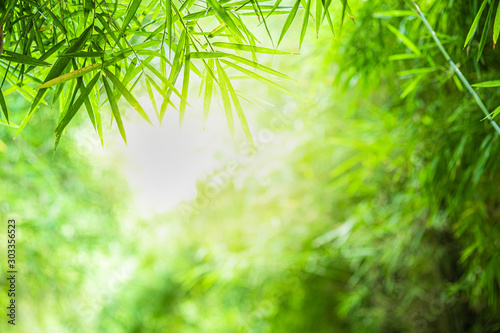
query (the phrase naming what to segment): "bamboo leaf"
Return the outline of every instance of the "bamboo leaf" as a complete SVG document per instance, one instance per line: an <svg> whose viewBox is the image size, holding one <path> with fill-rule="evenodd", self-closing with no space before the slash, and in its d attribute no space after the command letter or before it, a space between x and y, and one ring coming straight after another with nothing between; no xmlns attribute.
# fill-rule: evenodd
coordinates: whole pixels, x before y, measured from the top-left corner
<svg viewBox="0 0 500 333"><path fill-rule="evenodd" d="M70 53L59 55L59 57L79 57L90 58L103 57L104 55L104 53L100 52L77 52L73 53Z"/></svg>
<svg viewBox="0 0 500 333"><path fill-rule="evenodd" d="M119 131L125 143L126 144L127 144L126 135L125 131L119 110L111 88L106 78L104 77L103 76L103 81L106 92L112 111L115 120L119 129Z"/></svg>
<svg viewBox="0 0 500 333"><path fill-rule="evenodd" d="M127 8L127 13L123 21L123 22L120 35L123 35L128 25L132 19L135 15L142 1L143 0L133 0L129 5L128 10Z"/></svg>
<svg viewBox="0 0 500 333"><path fill-rule="evenodd" d="M481 60L480 59L485 46L492 16L493 13L494 3L491 3L488 12L486 21L484 25L483 30L481 37L477 55L477 61Z"/></svg>
<svg viewBox="0 0 500 333"><path fill-rule="evenodd" d="M407 47L417 55L421 58L422 55L421 51L418 48L409 38L404 35L397 29L393 26L389 24L384 22L384 25L402 41Z"/></svg>
<svg viewBox="0 0 500 333"><path fill-rule="evenodd" d="M98 72L92 79L86 87L81 91L80 95L73 104L72 104L59 122L55 130L56 137L59 137L62 133L62 132L72 119L78 111L90 93L100 77L100 72Z"/></svg>
<svg viewBox="0 0 500 333"><path fill-rule="evenodd" d="M494 46L495 48L500 32L500 5L498 6L497 7L497 11L495 17L494 25L493 30L493 40Z"/></svg>
<svg viewBox="0 0 500 333"><path fill-rule="evenodd" d="M300 100L304 100L302 98L291 92L285 88L281 86L275 82L259 75L253 72L248 70L228 61L224 60L219 61L232 67L245 74L266 84L276 88L281 91Z"/></svg>
<svg viewBox="0 0 500 333"><path fill-rule="evenodd" d="M44 89L39 89L37 94L33 100L31 107L27 114L24 118L17 131L14 137L18 135L26 125L29 120L38 106L46 92L47 88L42 88ZM45 82L49 81L57 77L62 73L69 63L70 58L59 58L56 62L51 68L44 81ZM66 52L70 53L79 51L83 46L91 34L93 26L91 26L86 29L74 43L68 48Z"/></svg>
<svg viewBox="0 0 500 333"><path fill-rule="evenodd" d="M206 123L208 116L211 103L212 94L213 88L213 83L214 79L213 75L214 71L214 60L209 58L205 86L204 103L203 114L204 124Z"/></svg>
<svg viewBox="0 0 500 333"><path fill-rule="evenodd" d="M226 76L224 71L218 60L216 60L217 70L219 74L219 82L221 95L223 102L228 128L234 141L234 124L230 101L228 93L228 89L226 85Z"/></svg>
<svg viewBox="0 0 500 333"><path fill-rule="evenodd" d="M60 76L51 80L50 80L35 88L36 89L42 89L50 87L82 76L85 74L95 70L101 67L103 65L99 63L95 63L97 64L90 65L85 67Z"/></svg>
<svg viewBox="0 0 500 333"><path fill-rule="evenodd" d="M146 121L152 125L151 121L142 107L133 95L128 90L117 77L106 68L102 68L107 77L112 81L114 85L122 94L125 98L136 110ZM108 93L108 97L109 99L109 95Z"/></svg>
<svg viewBox="0 0 500 333"><path fill-rule="evenodd" d="M471 26L467 36L464 45L464 49L473 36L476 30L481 16L483 11L484 11L485 7L488 2L488 0L484 0Z"/></svg>
<svg viewBox="0 0 500 333"><path fill-rule="evenodd" d="M242 39L245 39L243 35L226 11L224 7L223 8L217 0L207 0L207 2L210 6L213 9L226 25L229 29L229 30Z"/></svg>
<svg viewBox="0 0 500 333"><path fill-rule="evenodd" d="M262 47L254 46L243 44L232 43L218 42L214 42L211 46L230 49L241 51L254 52L268 54L282 55L287 54L295 54L295 53L284 51L278 50Z"/></svg>
<svg viewBox="0 0 500 333"><path fill-rule="evenodd" d="M221 34L225 31L226 27L227 26L223 23L221 24L210 32L208 36L208 38L212 38L217 36Z"/></svg>
<svg viewBox="0 0 500 333"><path fill-rule="evenodd" d="M306 33L307 29L308 22L310 11L311 4L312 0L306 0L306 4L303 21L300 38L299 45L299 49L300 49Z"/></svg>
<svg viewBox="0 0 500 333"><path fill-rule="evenodd" d="M183 82L182 89L182 95L185 99L181 100L179 111L179 126L182 126L182 124L185 112L186 105L186 101L188 96L189 86L190 63L189 45L190 45L189 41L186 41L186 52L184 68ZM186 40L188 37L188 35L186 35Z"/></svg>
<svg viewBox="0 0 500 333"><path fill-rule="evenodd" d="M474 84L471 86L476 87L484 88L495 87L499 87L500 85L500 80L494 80L492 81L487 81L479 83Z"/></svg>
<svg viewBox="0 0 500 333"><path fill-rule="evenodd" d="M243 110L240 104L237 96L227 75L224 71L220 71L222 77L223 75L225 83L225 84L229 92L237 113L239 119L245 135L252 148L253 150L254 148L254 144L250 130L248 124L244 115ZM233 133L233 137L234 139L234 135Z"/></svg>
<svg viewBox="0 0 500 333"><path fill-rule="evenodd" d="M300 4L300 0L296 0L295 3L292 8L282 29L279 40L278 41L278 47L282 40L289 29L296 15L298 8Z"/></svg>
<svg viewBox="0 0 500 333"><path fill-rule="evenodd" d="M13 52L6 50L4 50L4 54L2 54L0 58L5 60L6 61L23 64L34 66L51 66L51 64L46 62L42 60L36 59L32 57L25 55Z"/></svg>
<svg viewBox="0 0 500 333"><path fill-rule="evenodd" d="M7 123L9 123L9 118L7 106L4 97L3 93L0 89L0 105L2 109L4 115L6 119Z"/></svg>

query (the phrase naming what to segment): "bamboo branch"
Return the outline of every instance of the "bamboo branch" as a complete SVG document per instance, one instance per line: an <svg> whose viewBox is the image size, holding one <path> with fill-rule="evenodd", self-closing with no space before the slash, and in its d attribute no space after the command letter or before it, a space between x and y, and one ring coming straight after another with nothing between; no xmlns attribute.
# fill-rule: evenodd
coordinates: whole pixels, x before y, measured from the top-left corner
<svg viewBox="0 0 500 333"><path fill-rule="evenodd" d="M470 84L456 65L452 60L444 48L442 44L421 10L414 0L411 0L414 6L417 13L422 20L424 24L431 34L438 47L448 62L459 78L476 101L482 111L485 115L498 134L500 134L500 128L496 122L492 119L488 110L480 98Z"/></svg>

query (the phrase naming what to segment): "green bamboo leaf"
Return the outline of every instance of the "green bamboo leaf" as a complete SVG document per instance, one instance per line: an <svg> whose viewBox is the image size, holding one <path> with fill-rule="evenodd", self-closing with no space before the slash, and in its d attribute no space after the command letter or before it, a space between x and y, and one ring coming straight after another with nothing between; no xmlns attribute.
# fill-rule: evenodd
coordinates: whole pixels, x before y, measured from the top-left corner
<svg viewBox="0 0 500 333"><path fill-rule="evenodd" d="M4 96L1 90L0 91L0 105L2 109L4 115L6 119L7 123L9 123L9 118L7 106L5 101Z"/></svg>
<svg viewBox="0 0 500 333"><path fill-rule="evenodd" d="M223 33L226 29L226 25L223 23L221 24L210 32L208 36L208 38L212 38L217 36Z"/></svg>
<svg viewBox="0 0 500 333"><path fill-rule="evenodd" d="M64 54L57 56L60 57L77 57L90 58L103 57L104 55L104 53L100 52L85 52L81 51L83 52L79 52Z"/></svg>
<svg viewBox="0 0 500 333"><path fill-rule="evenodd" d="M296 15L298 8L300 4L300 0L296 0L295 3L292 8L283 27L280 37L278 41L278 47L291 25Z"/></svg>
<svg viewBox="0 0 500 333"><path fill-rule="evenodd" d="M464 45L464 49L473 36L476 30L481 16L483 12L488 1L489 0L484 0L472 24L467 36Z"/></svg>
<svg viewBox="0 0 500 333"><path fill-rule="evenodd" d="M5 60L6 61L34 66L51 66L51 64L39 59L33 58L29 56L13 52L7 50L3 50L4 54L1 55L0 58Z"/></svg>
<svg viewBox="0 0 500 333"><path fill-rule="evenodd" d="M127 9L127 13L123 21L120 36L122 36L130 22L135 15L142 1L143 0L133 0L129 5Z"/></svg>
<svg viewBox="0 0 500 333"><path fill-rule="evenodd" d="M191 59L212 59L217 58L226 57L230 54L222 52L193 52L189 55L191 55Z"/></svg>
<svg viewBox="0 0 500 333"><path fill-rule="evenodd" d="M150 41L129 47L122 50L114 53L112 54L110 59L104 62L103 66L107 67L127 57L132 54L135 50L136 52L142 50L149 47L154 46L162 42L159 40L153 40L155 41Z"/></svg>
<svg viewBox="0 0 500 333"><path fill-rule="evenodd" d="M37 94L33 100L31 107L27 114L24 118L17 131L14 137L18 135L26 125L41 101L47 90L47 88L42 88L44 89L39 89ZM59 58L56 62L51 68L44 81L45 82L49 81L57 77L62 73L69 63L70 58ZM70 53L79 51L83 46L91 34L93 27L91 26L87 28L67 50L66 52Z"/></svg>
<svg viewBox="0 0 500 333"><path fill-rule="evenodd" d="M495 118L500 112L500 106L496 107L498 108L495 108L491 115L491 118Z"/></svg>
<svg viewBox="0 0 500 333"><path fill-rule="evenodd" d="M154 94L151 87L150 79L146 74L146 85L148 92L148 94L152 103L153 107L154 110L158 120L160 119L160 115L158 110Z"/></svg>
<svg viewBox="0 0 500 333"><path fill-rule="evenodd" d="M500 32L500 4L497 8L497 11L495 17L493 32L493 40L494 46L495 48Z"/></svg>
<svg viewBox="0 0 500 333"><path fill-rule="evenodd" d="M254 144L252 136L247 122L237 96L227 75L223 70L220 75L224 77L225 84L229 92L237 113L239 119L245 135L253 150L254 148ZM233 136L234 139L234 133Z"/></svg>
<svg viewBox="0 0 500 333"><path fill-rule="evenodd" d="M183 95L181 94L175 86L175 82L172 82L160 73L159 74L158 70L149 64L142 64L148 69L156 76L172 91L178 96L181 100L184 99Z"/></svg>
<svg viewBox="0 0 500 333"><path fill-rule="evenodd" d="M479 61L485 46L490 25L493 12L494 4L495 3L492 3L489 8L486 21L484 25L483 30L481 37L477 55L477 61Z"/></svg>
<svg viewBox="0 0 500 333"><path fill-rule="evenodd" d="M242 39L245 39L243 35L226 11L224 7L223 8L217 0L207 0L207 2L210 6L213 9L226 25L229 29L229 30Z"/></svg>
<svg viewBox="0 0 500 333"><path fill-rule="evenodd" d="M299 45L299 50L301 47L301 45L305 36L307 29L308 22L312 0L306 0L306 4L303 21L300 38Z"/></svg>
<svg viewBox="0 0 500 333"><path fill-rule="evenodd" d="M437 70L437 68L430 67L426 67L424 68L418 68L397 72L397 75L401 76L410 75L420 74L433 72Z"/></svg>
<svg viewBox="0 0 500 333"><path fill-rule="evenodd" d="M168 99L170 98L164 90L160 88L160 87L150 76L146 74L146 78L148 79L151 84L158 92L164 99L166 102L166 104L171 105L175 109L177 110L176 106ZM161 118L161 113L160 116Z"/></svg>
<svg viewBox="0 0 500 333"><path fill-rule="evenodd" d="M321 0L316 0L316 15L315 19L316 23L316 36L318 37L321 24L322 10L322 4Z"/></svg>
<svg viewBox="0 0 500 333"><path fill-rule="evenodd" d="M271 15L272 15L274 11L278 8L282 1L283 0L277 0L272 8L266 17L267 18Z"/></svg>
<svg viewBox="0 0 500 333"><path fill-rule="evenodd" d="M168 45L172 45L172 37L173 37L172 33L173 27L172 10L171 5L172 7L171 0L166 0L165 6L166 14L167 36L168 34Z"/></svg>
<svg viewBox="0 0 500 333"><path fill-rule="evenodd" d="M224 58L228 58L260 70L268 73L274 75L287 79L292 79L288 75L284 74L266 66L260 64L251 60L232 54L221 52L191 52L191 59L209 59Z"/></svg>
<svg viewBox="0 0 500 333"><path fill-rule="evenodd" d="M42 61L47 59L53 54L59 50L59 49L67 42L63 40L55 45L44 53L38 60ZM33 70L36 66L30 66L26 71L26 73L28 73Z"/></svg>
<svg viewBox="0 0 500 333"><path fill-rule="evenodd" d="M378 12L374 13L372 17L382 19L386 18L401 17L406 17L418 15L413 11L407 10L389 10L391 11Z"/></svg>
<svg viewBox="0 0 500 333"><path fill-rule="evenodd" d="M274 48L274 43L272 37L269 27L268 28L266 17L265 17L261 7L262 7L259 3L259 1L252 0L252 5L257 7L258 12L256 11L257 16L259 17L259 14L262 18L262 21L263 23L269 38L270 39L273 46Z"/></svg>
<svg viewBox="0 0 500 333"><path fill-rule="evenodd" d="M190 45L189 41L186 41L186 52L184 68L184 72L182 90L182 96L185 98L180 102L179 115L179 126L182 126L182 124L185 112L186 105L186 101L188 96L189 86L190 63L189 45ZM186 38L188 38L187 36L186 34Z"/></svg>
<svg viewBox="0 0 500 333"><path fill-rule="evenodd" d="M142 107L133 95L127 89L117 77L106 68L103 68L103 70L106 75L113 83L115 87L119 89L119 90L125 98L136 110L146 121L152 125L151 121ZM109 95L108 93L108 97L109 99Z"/></svg>
<svg viewBox="0 0 500 333"><path fill-rule="evenodd" d="M127 144L126 135L125 131L119 110L117 104L116 100L114 98L113 92L106 78L104 77L103 76L103 81L104 85L108 98L112 111L113 115L119 129L119 131L125 143L126 144Z"/></svg>
<svg viewBox="0 0 500 333"><path fill-rule="evenodd" d="M183 17L183 20L186 21L191 21L198 20L202 18L211 16L215 15L215 11L211 8L208 8L208 9L192 13L189 14Z"/></svg>
<svg viewBox="0 0 500 333"><path fill-rule="evenodd" d="M103 145L103 141L102 124L100 112L99 103L96 96L98 96L99 92L99 87L97 84L94 89L94 93L90 93L90 99L94 112L96 123L97 132L99 136L102 147Z"/></svg>
<svg viewBox="0 0 500 333"><path fill-rule="evenodd" d="M14 123L3 121L5 120L0 120L0 125L2 125L8 127L14 128L18 128L18 125L12 124Z"/></svg>
<svg viewBox="0 0 500 333"><path fill-rule="evenodd" d="M268 54L282 55L287 54L296 54L296 53L278 50L262 47L254 46L243 44L232 43L220 42L214 42L211 46L230 49L241 51L254 52Z"/></svg>
<svg viewBox="0 0 500 333"><path fill-rule="evenodd" d="M228 128L234 141L234 124L230 100L228 93L228 89L226 85L226 76L224 71L218 60L216 60L217 70L219 74L219 82L221 95L223 102Z"/></svg>
<svg viewBox="0 0 500 333"><path fill-rule="evenodd" d="M396 54L389 56L388 60L390 61L405 60L414 59L419 57L419 56L412 53L405 53L401 54Z"/></svg>
<svg viewBox="0 0 500 333"><path fill-rule="evenodd" d="M100 77L100 72L98 72L92 79L86 87L81 91L80 95L73 104L69 107L67 112L65 113L63 117L59 122L55 130L56 137L60 136L62 132L72 119L78 111L85 101Z"/></svg>
<svg viewBox="0 0 500 333"><path fill-rule="evenodd" d="M300 100L304 100L302 98L291 92L285 88L281 86L275 82L259 75L251 71L241 67L235 64L225 60L220 60L220 62L222 62L253 78L266 84L276 88L281 91L287 94Z"/></svg>
<svg viewBox="0 0 500 333"><path fill-rule="evenodd" d="M479 83L474 84L471 86L476 87L482 87L480 88L488 87L486 88L493 87L499 87L500 85L500 80L495 80L491 81L487 81Z"/></svg>
<svg viewBox="0 0 500 333"><path fill-rule="evenodd" d="M208 117L211 102L213 87L213 83L214 79L213 75L214 71L214 61L213 59L209 59L206 77L205 86L204 102L203 115L204 123L205 125Z"/></svg>
<svg viewBox="0 0 500 333"><path fill-rule="evenodd" d="M42 89L50 87L82 76L85 74L95 70L101 67L103 65L99 63L95 63L97 64L90 65L85 67L68 73L43 83L43 84L35 88L36 89Z"/></svg>
<svg viewBox="0 0 500 333"><path fill-rule="evenodd" d="M50 10L47 10L48 14L51 16L52 20L52 21L57 28L65 35L67 34L66 28L65 28L64 24L62 24L58 17Z"/></svg>
<svg viewBox="0 0 500 333"><path fill-rule="evenodd" d="M418 48L409 38L404 35L397 29L393 26L385 22L384 21L384 25L394 34L411 50L420 57L423 56L421 52Z"/></svg>

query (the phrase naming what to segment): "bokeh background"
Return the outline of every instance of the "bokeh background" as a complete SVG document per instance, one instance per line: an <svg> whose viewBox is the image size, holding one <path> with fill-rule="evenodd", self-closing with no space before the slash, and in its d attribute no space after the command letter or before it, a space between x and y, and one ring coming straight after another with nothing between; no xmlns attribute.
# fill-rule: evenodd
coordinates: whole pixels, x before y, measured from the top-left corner
<svg viewBox="0 0 500 333"><path fill-rule="evenodd" d="M234 85L253 102L243 104L257 146L254 154L241 132L232 141L219 105L212 108L207 125L203 125L201 102L194 98L180 130L172 109L161 127L145 125L128 112L126 123L128 148L120 140L117 128L108 128L103 148L89 121L81 114L72 122L55 154L53 132L58 113L43 106L16 140L11 140L16 129L0 128L0 211L3 219L17 218L18 310L16 330L26 332L500 332L500 223L499 138L458 81L416 15L394 12L405 7L404 1L349 1L355 21L348 18L340 30L341 6L336 4L332 10L337 34L334 38L325 23L316 39L313 24L298 55L262 58L262 62L295 78L282 84L305 99L301 101L248 79ZM451 56L471 82L499 79L498 52L488 38L480 61L475 57L480 41L474 38L469 51L462 46L481 1L421 1L421 6ZM388 22L408 37L426 56L413 58L408 46L386 27ZM490 110L496 107L500 98L499 88L477 90ZM297 52L300 23L293 27L280 48ZM26 110L29 104L21 98L7 101L17 109ZM270 26L277 34L282 23L279 18ZM0 322L0 332L9 330L5 317ZM7 304L6 292L1 292L0 304ZM0 241L6 245L6 232L1 232ZM6 270L6 260L1 260L2 276ZM265 29L259 26L260 36L265 40ZM134 92L144 96L144 86Z"/></svg>

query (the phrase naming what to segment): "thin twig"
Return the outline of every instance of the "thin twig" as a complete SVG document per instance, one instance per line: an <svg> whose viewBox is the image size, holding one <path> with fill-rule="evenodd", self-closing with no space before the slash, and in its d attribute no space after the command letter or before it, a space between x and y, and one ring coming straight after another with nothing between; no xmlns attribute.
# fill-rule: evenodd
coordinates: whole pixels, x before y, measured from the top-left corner
<svg viewBox="0 0 500 333"><path fill-rule="evenodd" d="M415 7L417 13L422 20L424 24L431 34L438 47L457 75L470 93L474 98L482 111L485 115L498 134L500 134L500 128L496 122L492 118L488 110L482 101L468 81L453 61L444 48L440 41L435 32L430 25L425 16L416 3L412 0L412 2Z"/></svg>

